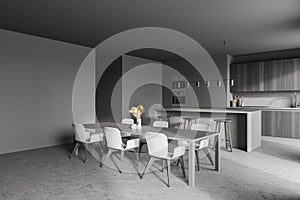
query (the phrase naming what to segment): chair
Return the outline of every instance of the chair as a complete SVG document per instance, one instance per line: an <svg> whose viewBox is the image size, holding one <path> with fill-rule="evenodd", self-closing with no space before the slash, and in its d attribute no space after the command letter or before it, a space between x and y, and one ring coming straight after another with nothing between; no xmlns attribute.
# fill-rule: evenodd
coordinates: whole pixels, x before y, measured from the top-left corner
<svg viewBox="0 0 300 200"><path fill-rule="evenodd" d="M195 124L198 118L199 117L188 116L186 116L182 118L183 120L183 129L187 129L191 128L192 124Z"/></svg>
<svg viewBox="0 0 300 200"><path fill-rule="evenodd" d="M154 161L159 160L166 161L167 165L168 186L169 188L170 186L169 176L170 170L170 161L173 160L178 159L181 164L183 175L185 178L185 171L183 159L183 155L185 154L185 146L179 146L175 148L173 153L168 152L168 141L167 136L161 133L147 132L145 135L148 147L150 158L141 177L141 180L145 174L149 169Z"/></svg>
<svg viewBox="0 0 300 200"><path fill-rule="evenodd" d="M152 125L153 127L162 128L168 128L169 124L167 121L154 121L153 125ZM139 155L140 155L142 148L146 143L147 145L146 141L141 140L141 141L139 149Z"/></svg>
<svg viewBox="0 0 300 200"><path fill-rule="evenodd" d="M134 121L133 119L125 118L123 120L122 118L121 124L130 125L131 125L135 122Z"/></svg>
<svg viewBox="0 0 300 200"><path fill-rule="evenodd" d="M208 138L201 140L195 144L195 152L196 156L197 166L198 171L200 170L199 153L200 150L203 150L207 157L210 161L212 165L214 164L212 159L210 155L208 150L209 138ZM210 124L200 123L198 124L194 124L191 126L191 130L198 131L208 131L210 127ZM184 141L178 141L178 145L180 146L185 145L183 146L188 146L188 142ZM178 163L177 164L178 166Z"/></svg>
<svg viewBox="0 0 300 200"><path fill-rule="evenodd" d="M168 128L169 127L169 123L166 121L155 121L154 120L153 127L164 128Z"/></svg>
<svg viewBox="0 0 300 200"><path fill-rule="evenodd" d="M116 151L120 151L121 155L121 162L123 162L124 158L124 152L130 150L135 149L139 147L139 139L133 139L127 140L126 146L122 141L121 134L119 129L111 127L105 127L104 130L105 135L108 149L108 152L106 156L105 157L104 156L103 163L110 157L112 153ZM120 173L122 173L122 163L121 166L119 168ZM139 165L139 160L137 155L137 161Z"/></svg>
<svg viewBox="0 0 300 200"><path fill-rule="evenodd" d="M216 132L220 132L221 130L222 122L224 125L225 141L225 146L226 150L230 151L231 153L232 151L232 143L231 134L230 123L233 121L230 119L217 119L213 120L216 121Z"/></svg>
<svg viewBox="0 0 300 200"><path fill-rule="evenodd" d="M103 141L103 133L96 133L96 130L92 129L84 128L83 124L73 123L72 126L74 130L75 139L76 143L74 148L72 152L69 156L69 158L70 158L76 154L77 151L78 153L78 147L79 149L80 145L84 145L86 147L85 150L84 158L83 162L85 163L86 161L86 157L88 145L94 143L99 143L101 146L101 143L99 142ZM101 150L102 152L102 148L100 148Z"/></svg>
<svg viewBox="0 0 300 200"><path fill-rule="evenodd" d="M170 120L171 116L169 115L159 115L157 116L156 117L157 121L168 121L166 122L170 123Z"/></svg>
<svg viewBox="0 0 300 200"><path fill-rule="evenodd" d="M124 118L123 120L122 118L121 124L127 125L131 125L134 124L134 120L129 118ZM130 137L131 135L127 133L123 133L122 136L122 137L126 138L124 137Z"/></svg>

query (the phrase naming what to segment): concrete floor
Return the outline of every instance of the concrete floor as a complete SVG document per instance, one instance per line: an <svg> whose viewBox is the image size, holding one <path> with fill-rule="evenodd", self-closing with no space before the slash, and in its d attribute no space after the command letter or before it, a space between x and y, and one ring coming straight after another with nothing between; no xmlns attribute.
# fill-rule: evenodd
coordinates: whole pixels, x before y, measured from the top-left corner
<svg viewBox="0 0 300 200"><path fill-rule="evenodd" d="M188 186L186 179L182 178L182 173L174 162L171 167L171 188L166 187L166 173L158 170L161 164L159 161L152 169L154 172L149 173L141 180L138 173L143 171L147 158L146 153L142 157L142 163L139 169L136 165L133 153L125 153L126 159L123 166L124 171L121 175L116 169L116 164L119 164L118 155L114 156L104 167L99 168L99 164L93 157L89 156L85 165L80 159L80 155L69 160L67 156L73 146L67 145L39 149L4 155L0 155L0 200L44 200L48 199L55 200L67 200L122 199L205 199L236 200L234 199L251 200L267 199L278 200L300 200L300 140L267 137L263 137L262 146L253 152L248 153L235 149L233 153L221 151L221 172L212 171L213 167L205 157L201 161L201 171L196 171L196 187L192 188Z"/></svg>

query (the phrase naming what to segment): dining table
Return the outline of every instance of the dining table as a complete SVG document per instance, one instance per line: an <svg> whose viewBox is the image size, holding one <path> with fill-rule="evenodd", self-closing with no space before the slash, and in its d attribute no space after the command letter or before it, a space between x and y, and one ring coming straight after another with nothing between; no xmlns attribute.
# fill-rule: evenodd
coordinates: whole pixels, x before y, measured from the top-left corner
<svg viewBox="0 0 300 200"><path fill-rule="evenodd" d="M130 135L138 137L145 140L145 133L150 132L156 132L165 134L169 140L182 141L188 141L188 147L187 145L188 151L188 185L194 187L195 185L195 144L201 140L208 138L214 138L214 146L213 148L215 152L215 171L220 171L220 132L208 131L199 131L183 129L167 128L161 128L150 126L143 126L138 129L132 129L130 125L126 125L118 123L108 122L103 122L95 124L89 124L85 125L86 127L93 128L97 127L103 129L106 127L111 127L118 128L122 134L126 135Z"/></svg>

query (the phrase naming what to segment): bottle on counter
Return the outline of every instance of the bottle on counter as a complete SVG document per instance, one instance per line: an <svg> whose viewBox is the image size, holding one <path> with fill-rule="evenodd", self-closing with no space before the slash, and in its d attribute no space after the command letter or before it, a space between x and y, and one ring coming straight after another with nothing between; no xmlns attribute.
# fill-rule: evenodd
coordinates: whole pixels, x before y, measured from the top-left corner
<svg viewBox="0 0 300 200"><path fill-rule="evenodd" d="M236 107L240 107L241 105L240 97L238 96L237 95L236 102Z"/></svg>
<svg viewBox="0 0 300 200"><path fill-rule="evenodd" d="M241 96L240 99L240 107L244 107L244 103L243 96Z"/></svg>
<svg viewBox="0 0 300 200"><path fill-rule="evenodd" d="M236 101L236 96L233 96L232 105L232 107L236 107L237 99Z"/></svg>

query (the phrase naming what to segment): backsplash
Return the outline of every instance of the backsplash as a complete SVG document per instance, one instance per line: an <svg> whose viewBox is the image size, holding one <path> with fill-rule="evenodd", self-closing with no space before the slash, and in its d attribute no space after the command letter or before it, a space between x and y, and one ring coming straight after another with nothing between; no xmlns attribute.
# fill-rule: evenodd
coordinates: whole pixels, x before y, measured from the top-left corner
<svg viewBox="0 0 300 200"><path fill-rule="evenodd" d="M233 96L238 96L242 97L243 106L261 106L280 107L291 107L293 104L295 100L295 92L266 92L262 93L256 92L258 93L254 93L250 92L252 93L232 93ZM297 97L297 106L299 103L299 101ZM297 96L298 98L298 94L297 92Z"/></svg>

